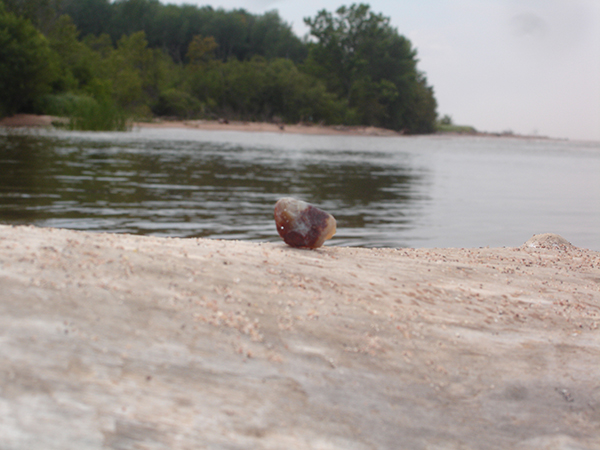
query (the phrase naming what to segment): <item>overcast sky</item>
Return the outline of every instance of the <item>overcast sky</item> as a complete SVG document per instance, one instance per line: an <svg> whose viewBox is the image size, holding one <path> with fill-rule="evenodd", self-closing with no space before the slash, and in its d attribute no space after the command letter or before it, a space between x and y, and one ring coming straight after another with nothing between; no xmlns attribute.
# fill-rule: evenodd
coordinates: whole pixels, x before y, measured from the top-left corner
<svg viewBox="0 0 600 450"><path fill-rule="evenodd" d="M481 131L501 132L510 130L517 133L583 140L600 140L600 0L372 0L362 2L370 4L372 10L391 18L392 26L411 41L418 53L418 68L426 74L429 84L433 86L440 116L448 114L456 124L471 125ZM298 36L304 36L308 30L303 21L304 16L314 17L320 9L334 11L343 4L350 5L353 1L327 0L161 0L165 3L205 5L226 9L243 8L252 13L260 13L276 9L284 21L289 22Z"/></svg>

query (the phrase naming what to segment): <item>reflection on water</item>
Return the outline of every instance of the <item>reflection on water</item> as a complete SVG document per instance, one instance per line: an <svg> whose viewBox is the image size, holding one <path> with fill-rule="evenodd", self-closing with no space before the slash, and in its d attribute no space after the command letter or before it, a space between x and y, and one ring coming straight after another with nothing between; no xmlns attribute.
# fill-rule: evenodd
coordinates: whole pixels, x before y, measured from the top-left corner
<svg viewBox="0 0 600 450"><path fill-rule="evenodd" d="M259 240L277 240L273 218L273 207L279 196L292 195L313 202L335 213L339 229L336 244L377 246L396 245L398 239L389 237L382 231L387 227L398 229L410 226L410 205L419 194L414 186L420 183L423 175L401 165L389 165L385 154L341 151L333 155L328 151L316 149L299 153L289 149L246 147L210 142L154 140L112 141L68 138L63 135L45 137L22 135L2 136L0 220L10 223L26 223L78 229L185 237L195 236Z"/></svg>
<svg viewBox="0 0 600 450"><path fill-rule="evenodd" d="M596 144L579 145L552 141L528 141L513 139L451 138L430 137L394 138L303 136L262 133L227 133L190 130L143 130L132 133L0 133L0 222L152 235L278 241L272 216L275 201L282 196L295 196L333 212L338 222L338 233L330 245L353 245L381 247L519 245L536 232L559 232L578 245L600 249L600 176L600 147Z"/></svg>

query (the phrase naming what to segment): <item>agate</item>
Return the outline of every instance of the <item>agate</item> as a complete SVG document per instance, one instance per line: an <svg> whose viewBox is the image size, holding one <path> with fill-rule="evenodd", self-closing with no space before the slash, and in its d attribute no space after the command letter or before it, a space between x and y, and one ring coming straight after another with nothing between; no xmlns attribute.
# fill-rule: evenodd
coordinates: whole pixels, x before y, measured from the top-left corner
<svg viewBox="0 0 600 450"><path fill-rule="evenodd" d="M293 247L314 249L322 246L324 242L332 237L336 231L336 220L332 215L318 208L303 201L288 197L279 200L275 206L274 216L278 233L281 236L285 243Z"/></svg>

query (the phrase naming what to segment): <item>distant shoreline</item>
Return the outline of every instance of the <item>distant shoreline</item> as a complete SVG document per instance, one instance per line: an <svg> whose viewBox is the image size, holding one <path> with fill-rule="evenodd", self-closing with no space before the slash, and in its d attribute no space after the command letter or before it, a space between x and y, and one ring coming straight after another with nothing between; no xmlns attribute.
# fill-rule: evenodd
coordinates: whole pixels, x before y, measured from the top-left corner
<svg viewBox="0 0 600 450"><path fill-rule="evenodd" d="M202 120L165 120L157 119L150 122L136 122L133 124L134 128L177 128L222 131L259 132L271 132L285 134L335 135L391 136L401 136L402 133L387 129L369 126L352 126L336 125L330 126L306 123L292 124L281 124L265 122L261 122Z"/></svg>
<svg viewBox="0 0 600 450"><path fill-rule="evenodd" d="M131 125L135 128L176 128L219 131L264 132L272 132L286 134L338 135L390 136L400 136L402 133L382 128L367 126L351 126L337 125L329 126L305 123L295 124L282 124L263 122L229 121L221 120L177 120L155 119L147 122L135 122ZM46 115L18 114L11 117L7 117L0 120L0 126L16 128L31 127L51 127L56 122L65 119Z"/></svg>
<svg viewBox="0 0 600 450"><path fill-rule="evenodd" d="M326 135L375 136L407 136L403 133L379 127L366 126L325 125L305 123L293 124L281 124L265 122L232 121L218 120L177 120L155 119L147 122L133 122L133 128L173 128L192 129L212 131L268 132L287 134ZM37 127L52 127L54 123L66 119L48 115L18 114L13 116L0 119L0 127L12 128ZM503 132L455 131L441 131L431 134L435 136L468 136L491 137L502 137L528 139L563 140L544 136L522 135Z"/></svg>

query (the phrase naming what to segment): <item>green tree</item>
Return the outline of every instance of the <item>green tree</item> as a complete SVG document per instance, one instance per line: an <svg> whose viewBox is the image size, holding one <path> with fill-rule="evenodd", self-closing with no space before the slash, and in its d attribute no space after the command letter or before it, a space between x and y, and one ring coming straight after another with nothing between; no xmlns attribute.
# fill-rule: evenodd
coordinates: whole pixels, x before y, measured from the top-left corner
<svg viewBox="0 0 600 450"><path fill-rule="evenodd" d="M116 49L110 53L106 60L105 69L106 73L105 77L112 82L113 96L117 104L135 115L142 116L150 116L151 109L162 91L172 87L176 72L173 62L162 50L148 48L145 32L141 31L127 36L123 36L119 41Z"/></svg>
<svg viewBox="0 0 600 450"><path fill-rule="evenodd" d="M288 123L301 121L333 123L341 123L346 104L327 91L323 82L308 74L301 72L293 62L288 59L281 58L270 60L256 56L250 60L244 61L232 59L225 63L219 60L214 60L202 65L192 65L188 67L190 93L204 104L206 112L215 116L247 120L272 120L276 117Z"/></svg>
<svg viewBox="0 0 600 450"><path fill-rule="evenodd" d="M32 111L36 100L51 90L51 84L55 79L56 67L52 59L52 53L47 40L31 23L28 19L18 17L14 14L7 12L0 1L0 115Z"/></svg>
<svg viewBox="0 0 600 450"><path fill-rule="evenodd" d="M111 27L111 23L113 14L113 7L109 0L61 0L59 12L61 14L70 16L83 37L90 35L98 36L104 33L108 33Z"/></svg>
<svg viewBox="0 0 600 450"><path fill-rule="evenodd" d="M61 0L5 0L3 1L7 11L29 20L35 27L45 33L53 24L58 6Z"/></svg>
<svg viewBox="0 0 600 450"><path fill-rule="evenodd" d="M382 126L411 133L434 131L436 105L432 89L427 87L425 77L417 71L416 52L406 38L398 34L397 30L390 25L390 19L370 11L370 7L365 4L354 4L349 7L343 6L338 9L335 15L325 10L320 11L314 18L305 18L305 22L310 28L310 34L316 38L316 42L311 44L304 70L324 80L329 90L348 101L350 109L347 120L358 123Z"/></svg>
<svg viewBox="0 0 600 450"><path fill-rule="evenodd" d="M176 63L183 63L189 44L196 35L207 35L207 27L214 14L212 7L204 7L200 8L190 5L177 5L170 4L162 6L158 9L153 21L146 31L150 47L164 49Z"/></svg>
<svg viewBox="0 0 600 450"><path fill-rule="evenodd" d="M293 32L290 25L282 21L277 11L273 10L265 13L259 16L252 16L249 22L249 30L248 35L250 56L259 55L266 57L267 59L282 58L290 59L296 63L303 60L307 55L307 47Z"/></svg>
<svg viewBox="0 0 600 450"><path fill-rule="evenodd" d="M213 36L203 37L200 35L196 35L188 47L186 57L190 64L196 65L203 64L214 59L214 53L218 45Z"/></svg>
<svg viewBox="0 0 600 450"><path fill-rule="evenodd" d="M90 48L83 43L79 41L79 32L69 16L64 15L59 18L48 34L48 38L52 49L57 56L57 61L59 65L59 76L54 85L55 91L75 91L82 88L90 82L96 76L95 72L100 65L100 55L96 53Z"/></svg>
<svg viewBox="0 0 600 450"><path fill-rule="evenodd" d="M246 11L242 9L229 12L221 9L216 10L204 34L209 35L214 37L219 46L217 50L217 57L224 61L234 57L241 60L247 54L248 48L248 15Z"/></svg>
<svg viewBox="0 0 600 450"><path fill-rule="evenodd" d="M118 104L132 112L145 115L148 107L144 89L148 87L148 80L146 76L152 60L152 52L147 47L147 42L145 38L145 33L141 31L128 36L124 36L119 40L117 49L111 53L107 61L107 67L113 88L113 95Z"/></svg>
<svg viewBox="0 0 600 450"><path fill-rule="evenodd" d="M270 119L275 116L281 117L284 122L295 123L299 121L316 122L323 122L331 124L341 123L346 104L342 101L338 100L334 94L327 92L324 83L314 77L300 71L289 59L280 58L272 60L263 68L258 68L264 75L264 86L261 92L261 97L263 101L263 115Z"/></svg>
<svg viewBox="0 0 600 450"><path fill-rule="evenodd" d="M184 61L188 46L195 35L213 36L219 46L216 57L225 61L233 57L242 60L248 60L257 55L263 56L269 59L282 57L292 59L296 64L307 56L307 45L293 33L291 26L283 22L276 11L271 11L261 15L253 15L242 9L228 11L205 6L164 4L156 0L117 0L113 2L106 0L9 0L15 2L59 3L58 14L69 14L84 38L89 35L109 34L115 43L124 35L145 31L149 48L157 48L167 52L177 64Z"/></svg>
<svg viewBox="0 0 600 450"><path fill-rule="evenodd" d="M103 59L107 58L111 53L114 49L111 38L108 34L104 33L98 36L88 35L83 39L83 43L96 53Z"/></svg>
<svg viewBox="0 0 600 450"><path fill-rule="evenodd" d="M156 0L116 0L112 5L111 29L109 32L115 42L124 35L130 35L142 31L149 35L155 30L151 28L162 5Z"/></svg>

